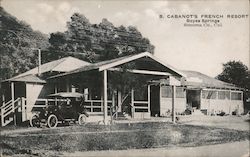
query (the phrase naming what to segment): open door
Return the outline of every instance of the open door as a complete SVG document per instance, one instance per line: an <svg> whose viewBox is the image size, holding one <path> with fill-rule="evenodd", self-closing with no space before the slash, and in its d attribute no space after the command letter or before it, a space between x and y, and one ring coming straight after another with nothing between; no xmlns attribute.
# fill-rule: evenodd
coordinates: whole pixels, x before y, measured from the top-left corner
<svg viewBox="0 0 250 157"><path fill-rule="evenodd" d="M187 89L187 104L194 109L200 109L201 99L201 90L193 90Z"/></svg>
<svg viewBox="0 0 250 157"><path fill-rule="evenodd" d="M151 85L150 88L150 104L151 116L156 117L160 116L160 89L159 85Z"/></svg>

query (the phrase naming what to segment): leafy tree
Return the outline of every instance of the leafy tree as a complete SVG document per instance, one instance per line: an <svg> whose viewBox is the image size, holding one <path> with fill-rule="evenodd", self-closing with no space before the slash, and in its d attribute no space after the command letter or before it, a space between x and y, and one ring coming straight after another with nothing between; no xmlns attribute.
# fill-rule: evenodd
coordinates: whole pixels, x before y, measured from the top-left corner
<svg viewBox="0 0 250 157"><path fill-rule="evenodd" d="M37 31L33 31L29 25L22 21L17 20L16 18L9 14L0 6L0 55L1 53L0 62L0 81L21 73L26 71L38 65L37 57L37 53L32 48L45 48L49 45L47 36Z"/></svg>
<svg viewBox="0 0 250 157"><path fill-rule="evenodd" d="M250 110L250 103L246 101L249 97L250 99L250 72L247 67L246 65L239 61L230 61L224 64L223 65L223 72L217 76L218 79L229 83L232 83L240 87L245 88L243 97L244 101L244 107L245 111L246 111Z"/></svg>
<svg viewBox="0 0 250 157"><path fill-rule="evenodd" d="M116 27L110 22L104 18L100 24L91 24L87 18L83 14L75 13L71 16L71 20L67 22L67 31L63 32L57 32L50 35L49 41L51 45L45 57L48 61L67 56L70 54L81 59L91 62L97 62L111 59L116 58L122 56L133 54L147 51L153 53L154 51L154 46L150 44L150 41L142 36L140 32L134 26L124 27L125 26Z"/></svg>
<svg viewBox="0 0 250 157"><path fill-rule="evenodd" d="M223 72L217 76L218 79L226 82L234 84L240 86L238 87L246 88L250 89L249 83L250 81L249 72L247 66L242 63L243 62L237 61L230 61L224 64L223 65Z"/></svg>

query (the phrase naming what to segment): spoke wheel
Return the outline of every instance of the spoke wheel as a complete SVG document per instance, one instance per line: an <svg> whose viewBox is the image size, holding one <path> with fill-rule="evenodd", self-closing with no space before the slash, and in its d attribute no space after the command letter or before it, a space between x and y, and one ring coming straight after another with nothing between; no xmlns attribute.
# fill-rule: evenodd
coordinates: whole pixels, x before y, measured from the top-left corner
<svg viewBox="0 0 250 157"><path fill-rule="evenodd" d="M38 115L33 115L31 119L30 120L30 126L33 127L39 127L40 125L40 121Z"/></svg>
<svg viewBox="0 0 250 157"><path fill-rule="evenodd" d="M86 119L87 117L83 114L81 114L78 119L78 121L79 125L83 125L86 124Z"/></svg>
<svg viewBox="0 0 250 157"><path fill-rule="evenodd" d="M55 128L57 126L58 122L58 121L57 117L53 114L49 116L47 122L49 128Z"/></svg>

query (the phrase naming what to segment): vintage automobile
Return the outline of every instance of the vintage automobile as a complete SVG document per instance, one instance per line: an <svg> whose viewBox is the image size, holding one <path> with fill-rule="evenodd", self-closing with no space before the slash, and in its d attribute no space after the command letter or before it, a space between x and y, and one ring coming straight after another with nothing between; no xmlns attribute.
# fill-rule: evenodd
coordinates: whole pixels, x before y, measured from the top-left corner
<svg viewBox="0 0 250 157"><path fill-rule="evenodd" d="M30 125L33 127L39 127L43 124L47 125L50 129L51 128L57 127L58 123L62 123L64 124L72 122L76 123L77 121L79 125L82 125L86 123L86 118L89 117L89 116L84 107L84 99L83 94L79 93L74 93L60 92L62 93L58 93L49 95L49 97L54 97L56 103L52 105L50 104L45 107L39 111L36 111L30 120Z"/></svg>

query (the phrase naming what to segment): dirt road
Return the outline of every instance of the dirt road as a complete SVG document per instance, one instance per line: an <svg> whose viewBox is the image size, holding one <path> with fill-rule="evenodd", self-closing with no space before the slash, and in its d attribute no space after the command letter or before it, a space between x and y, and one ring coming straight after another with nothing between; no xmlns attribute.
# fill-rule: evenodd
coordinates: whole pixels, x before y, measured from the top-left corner
<svg viewBox="0 0 250 157"><path fill-rule="evenodd" d="M103 156L108 157L161 157L249 157L249 141L243 141L239 142L229 143L224 144L210 145L206 146L181 148L180 147L168 149L161 148L153 149L136 149L132 150L110 151L97 151L83 152L67 153L63 153L62 157L63 156L67 157L71 156L78 157L78 156L99 157Z"/></svg>

